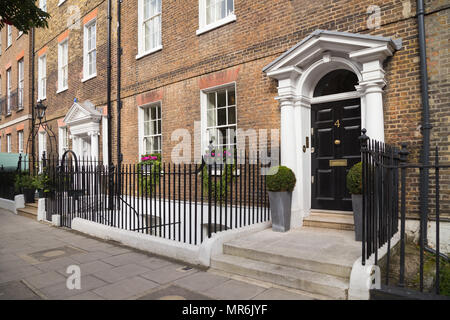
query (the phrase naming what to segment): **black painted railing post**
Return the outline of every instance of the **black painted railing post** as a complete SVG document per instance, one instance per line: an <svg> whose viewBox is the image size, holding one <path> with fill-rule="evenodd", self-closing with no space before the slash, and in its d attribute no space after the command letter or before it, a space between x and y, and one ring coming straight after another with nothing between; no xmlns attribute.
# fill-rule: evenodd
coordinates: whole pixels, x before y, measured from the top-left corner
<svg viewBox="0 0 450 320"><path fill-rule="evenodd" d="M366 189L366 182L367 150L367 143L369 138L366 134L367 130L365 129L361 129L362 134L359 138L361 146L362 168L362 200L363 198L362 205L362 265L365 265L366 257L366 231L365 233L366 227Z"/></svg>
<svg viewBox="0 0 450 320"><path fill-rule="evenodd" d="M406 208L406 165L407 157L409 153L407 149L407 144L403 143L401 149L399 153L400 157L401 175L401 219L400 242L400 265L399 286L404 288L405 268L405 230Z"/></svg>

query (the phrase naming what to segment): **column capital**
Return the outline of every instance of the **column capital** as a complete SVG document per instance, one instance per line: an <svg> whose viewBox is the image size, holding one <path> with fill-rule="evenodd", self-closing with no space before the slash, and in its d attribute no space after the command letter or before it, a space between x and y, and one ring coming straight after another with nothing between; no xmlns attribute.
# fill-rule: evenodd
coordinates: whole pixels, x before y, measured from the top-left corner
<svg viewBox="0 0 450 320"><path fill-rule="evenodd" d="M364 95L370 93L378 92L381 93L383 92L383 89L386 85L386 81L383 79L370 79L372 80L362 81L358 84L360 85L355 86L356 90Z"/></svg>

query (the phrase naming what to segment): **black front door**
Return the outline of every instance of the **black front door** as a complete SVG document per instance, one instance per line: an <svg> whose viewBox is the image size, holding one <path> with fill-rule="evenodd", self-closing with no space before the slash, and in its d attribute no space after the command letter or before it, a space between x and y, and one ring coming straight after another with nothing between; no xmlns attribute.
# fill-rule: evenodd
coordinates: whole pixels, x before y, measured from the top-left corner
<svg viewBox="0 0 450 320"><path fill-rule="evenodd" d="M360 161L360 144L358 138L360 136L361 124L361 116L360 99L353 99L341 101L311 105L312 149L311 162L312 176L311 180L312 186L312 209L319 209L352 211L351 197L346 187L346 175L349 169L356 163Z"/></svg>

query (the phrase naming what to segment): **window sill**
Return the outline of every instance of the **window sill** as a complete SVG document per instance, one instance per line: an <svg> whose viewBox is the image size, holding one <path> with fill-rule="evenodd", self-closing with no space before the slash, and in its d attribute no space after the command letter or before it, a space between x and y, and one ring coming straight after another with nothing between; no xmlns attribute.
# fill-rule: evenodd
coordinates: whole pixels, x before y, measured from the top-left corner
<svg viewBox="0 0 450 320"><path fill-rule="evenodd" d="M64 88L63 88L56 91L56 94L62 93L63 92L69 89L68 88L68 87Z"/></svg>
<svg viewBox="0 0 450 320"><path fill-rule="evenodd" d="M149 51L136 55L136 60L140 60L139 59L151 54L159 51L163 49L162 45L159 46L154 48Z"/></svg>
<svg viewBox="0 0 450 320"><path fill-rule="evenodd" d="M15 111L18 112L25 110L24 109L24 107L20 107Z"/></svg>
<svg viewBox="0 0 450 320"><path fill-rule="evenodd" d="M37 102L46 100L46 96L42 97L38 97Z"/></svg>
<svg viewBox="0 0 450 320"><path fill-rule="evenodd" d="M83 83L87 81L96 77L97 75L97 73L95 73L91 75L82 79L81 78L81 82L83 82Z"/></svg>
<svg viewBox="0 0 450 320"><path fill-rule="evenodd" d="M65 3L66 0L62 0L64 1L59 1L58 6L58 7Z"/></svg>
<svg viewBox="0 0 450 320"><path fill-rule="evenodd" d="M222 19L208 25L206 25L198 29L196 32L197 35L201 35L201 34L205 33L222 26L230 23L236 21L236 15L234 14L230 14L230 15Z"/></svg>

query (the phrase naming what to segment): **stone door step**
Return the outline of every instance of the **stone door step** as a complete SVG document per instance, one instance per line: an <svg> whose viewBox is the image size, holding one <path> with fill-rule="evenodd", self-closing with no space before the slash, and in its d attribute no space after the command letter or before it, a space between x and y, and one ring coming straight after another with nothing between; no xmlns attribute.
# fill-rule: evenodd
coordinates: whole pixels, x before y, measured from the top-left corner
<svg viewBox="0 0 450 320"><path fill-rule="evenodd" d="M23 208L17 209L17 211L18 215L34 219L36 219L37 215L37 207L32 207L27 204L25 208Z"/></svg>
<svg viewBox="0 0 450 320"><path fill-rule="evenodd" d="M325 228L341 230L354 230L354 220L352 214L338 212L334 213L329 211L312 211L309 217L304 218L303 222L304 226L310 227Z"/></svg>

